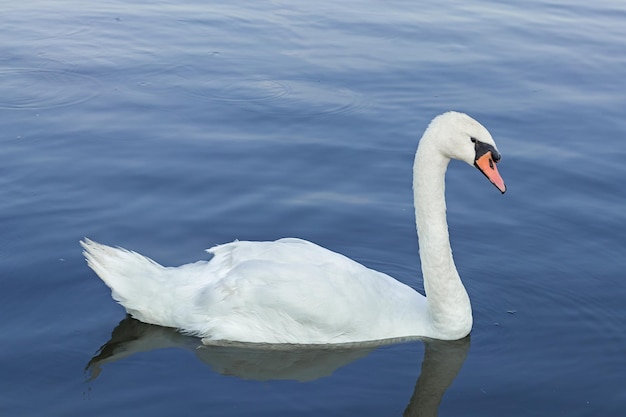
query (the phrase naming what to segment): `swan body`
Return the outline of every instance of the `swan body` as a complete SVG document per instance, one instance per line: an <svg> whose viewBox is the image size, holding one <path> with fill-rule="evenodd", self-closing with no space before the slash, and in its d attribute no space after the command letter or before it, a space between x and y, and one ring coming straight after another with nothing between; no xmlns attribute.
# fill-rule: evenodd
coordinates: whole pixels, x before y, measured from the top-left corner
<svg viewBox="0 0 626 417"><path fill-rule="evenodd" d="M506 189L495 166L500 158L491 135L481 124L463 113L449 112L434 118L422 137L416 153L413 182L416 220L426 297L388 275L368 268L342 255L301 239L287 238L271 242L238 241L209 248L212 259L175 267L165 267L135 252L103 245L88 239L81 241L88 264L111 289L113 298L121 304L131 316L143 322L176 328L186 333L202 337L205 343L221 340L262 343L322 344L358 342L392 338L420 336L448 340L460 339L471 331L472 315L469 298L455 267L449 241L445 210L444 186L445 172L451 157L477 166L502 193Z"/></svg>

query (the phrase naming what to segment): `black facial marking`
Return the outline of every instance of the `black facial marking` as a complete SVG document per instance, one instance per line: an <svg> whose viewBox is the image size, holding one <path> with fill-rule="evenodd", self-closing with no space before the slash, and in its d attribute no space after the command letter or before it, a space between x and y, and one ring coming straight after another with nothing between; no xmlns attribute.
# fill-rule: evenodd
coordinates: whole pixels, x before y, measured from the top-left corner
<svg viewBox="0 0 626 417"><path fill-rule="evenodd" d="M475 138L471 138L473 143L475 143L475 160L478 160L482 156L488 152L491 152L492 158L493 162L490 160L490 167L492 164L494 162L498 163L502 156L495 149L493 146L477 140Z"/></svg>

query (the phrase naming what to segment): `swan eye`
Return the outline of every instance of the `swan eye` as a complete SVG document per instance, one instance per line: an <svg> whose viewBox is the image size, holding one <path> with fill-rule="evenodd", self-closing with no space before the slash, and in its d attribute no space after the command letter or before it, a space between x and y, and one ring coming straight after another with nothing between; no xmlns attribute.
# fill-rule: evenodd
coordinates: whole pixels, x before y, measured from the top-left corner
<svg viewBox="0 0 626 417"><path fill-rule="evenodd" d="M470 138L472 143L476 143L477 141L477 139L473 137Z"/></svg>

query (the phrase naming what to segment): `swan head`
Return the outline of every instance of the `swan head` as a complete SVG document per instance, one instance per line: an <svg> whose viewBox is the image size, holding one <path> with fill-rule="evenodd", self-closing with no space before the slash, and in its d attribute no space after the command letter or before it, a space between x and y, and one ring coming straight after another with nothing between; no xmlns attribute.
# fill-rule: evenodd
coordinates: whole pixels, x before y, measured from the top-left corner
<svg viewBox="0 0 626 417"><path fill-rule="evenodd" d="M476 120L464 113L451 111L438 116L430 124L424 136L437 137L436 145L442 155L450 159L457 159L474 166L484 174L494 186L498 188L503 194L507 189L497 169L496 164L500 161L501 156L489 131Z"/></svg>

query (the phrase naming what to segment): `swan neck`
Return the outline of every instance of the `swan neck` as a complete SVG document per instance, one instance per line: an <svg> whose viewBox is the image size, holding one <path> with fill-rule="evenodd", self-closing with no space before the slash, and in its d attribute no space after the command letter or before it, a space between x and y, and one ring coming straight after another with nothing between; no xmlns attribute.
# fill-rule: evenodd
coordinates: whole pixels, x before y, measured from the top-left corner
<svg viewBox="0 0 626 417"><path fill-rule="evenodd" d="M423 141L418 149L415 160L413 185L414 191L416 224L420 251L420 256L424 278L426 284L438 279L449 278L457 272L452 256L450 244L446 214L445 189L445 174L450 161L435 149L431 149L427 141Z"/></svg>
<svg viewBox="0 0 626 417"><path fill-rule="evenodd" d="M420 142L415 158L413 183L416 223L418 235L420 258L431 323L434 332L439 338L458 339L468 334L472 323L471 307L467 293L461 281L454 262L450 244L446 214L445 189L445 174L450 160L437 149L434 138L425 135Z"/></svg>

